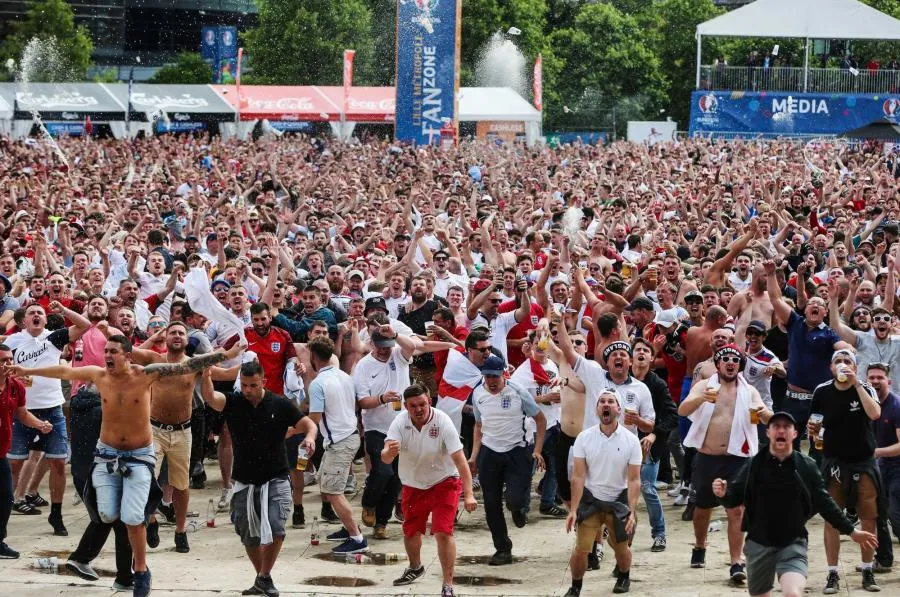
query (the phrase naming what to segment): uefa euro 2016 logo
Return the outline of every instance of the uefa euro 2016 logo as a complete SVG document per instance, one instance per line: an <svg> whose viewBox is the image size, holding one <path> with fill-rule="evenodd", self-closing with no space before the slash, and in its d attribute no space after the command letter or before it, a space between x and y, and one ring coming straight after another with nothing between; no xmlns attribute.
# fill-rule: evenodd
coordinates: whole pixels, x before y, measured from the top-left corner
<svg viewBox="0 0 900 597"><path fill-rule="evenodd" d="M433 17L433 13L438 7L440 0L413 0L419 12L418 16L413 20L425 29L430 34L434 32L434 24L441 22Z"/></svg>
<svg viewBox="0 0 900 597"><path fill-rule="evenodd" d="M883 103L882 107L884 115L889 118L896 118L900 109L900 100L893 98L887 98Z"/></svg>
<svg viewBox="0 0 900 597"><path fill-rule="evenodd" d="M718 104L717 98L712 94L708 94L700 97L698 101L698 107L703 114L709 114L717 112Z"/></svg>

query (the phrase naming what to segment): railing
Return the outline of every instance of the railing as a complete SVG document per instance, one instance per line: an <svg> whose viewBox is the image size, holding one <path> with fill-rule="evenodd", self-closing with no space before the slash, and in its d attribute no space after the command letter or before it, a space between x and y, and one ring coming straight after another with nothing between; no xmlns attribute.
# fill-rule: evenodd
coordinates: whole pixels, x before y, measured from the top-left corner
<svg viewBox="0 0 900 597"><path fill-rule="evenodd" d="M799 67L773 67L769 68L738 66L701 66L700 89L720 90L769 91L788 91L817 93L900 93L900 70L853 70L833 68L809 68L804 89L804 69Z"/></svg>

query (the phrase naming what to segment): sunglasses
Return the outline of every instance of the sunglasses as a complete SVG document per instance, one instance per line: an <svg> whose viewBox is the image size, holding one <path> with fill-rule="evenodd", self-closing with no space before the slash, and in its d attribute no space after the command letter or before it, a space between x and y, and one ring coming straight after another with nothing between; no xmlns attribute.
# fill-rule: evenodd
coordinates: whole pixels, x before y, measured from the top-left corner
<svg viewBox="0 0 900 597"><path fill-rule="evenodd" d="M740 357L734 356L724 356L720 358L720 362L725 363L734 363L736 364L740 363L741 359Z"/></svg>
<svg viewBox="0 0 900 597"><path fill-rule="evenodd" d="M161 322L152 322L148 324L149 329L150 328L161 328L165 327L165 323Z"/></svg>
<svg viewBox="0 0 900 597"><path fill-rule="evenodd" d="M491 352L491 347L489 346L487 347L480 347L482 348L476 347L474 350L478 351L486 354Z"/></svg>
<svg viewBox="0 0 900 597"><path fill-rule="evenodd" d="M746 336L762 336L765 334L764 333L757 330L747 330L745 333Z"/></svg>
<svg viewBox="0 0 900 597"><path fill-rule="evenodd" d="M441 261L448 261L448 258L443 256L438 256L440 257L435 257L434 256L433 261L443 262Z"/></svg>
<svg viewBox="0 0 900 597"><path fill-rule="evenodd" d="M889 315L876 315L872 317L873 322L885 322L889 323L892 321L892 317Z"/></svg>

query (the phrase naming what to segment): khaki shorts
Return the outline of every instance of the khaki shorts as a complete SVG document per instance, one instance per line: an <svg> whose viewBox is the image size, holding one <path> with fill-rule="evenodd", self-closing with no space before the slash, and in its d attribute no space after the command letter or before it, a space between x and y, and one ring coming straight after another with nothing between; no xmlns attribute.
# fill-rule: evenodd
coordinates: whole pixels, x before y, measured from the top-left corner
<svg viewBox="0 0 900 597"><path fill-rule="evenodd" d="M593 545L604 526L609 530L608 543L615 553L617 560L626 554L629 548L627 539L621 542L616 543L615 532L615 522L614 513L598 512L577 524L576 550L583 553L591 553L593 549Z"/></svg>
<svg viewBox="0 0 900 597"><path fill-rule="evenodd" d="M878 518L878 509L877 505L878 495L873 480L867 475L861 475L857 485L856 510L858 515L861 520L874 520ZM827 486L828 493L840 508L844 508L846 502L841 483L833 478L829 478Z"/></svg>
<svg viewBox="0 0 900 597"><path fill-rule="evenodd" d="M191 446L192 440L191 429L175 430L170 431L151 426L156 460L156 476L159 477L164 455L168 464L168 484L178 490L187 490L189 486L189 473Z"/></svg>
<svg viewBox="0 0 900 597"><path fill-rule="evenodd" d="M322 494L331 495L343 494L352 464L360 445L359 433L355 433L342 440L326 447L318 472L319 489Z"/></svg>

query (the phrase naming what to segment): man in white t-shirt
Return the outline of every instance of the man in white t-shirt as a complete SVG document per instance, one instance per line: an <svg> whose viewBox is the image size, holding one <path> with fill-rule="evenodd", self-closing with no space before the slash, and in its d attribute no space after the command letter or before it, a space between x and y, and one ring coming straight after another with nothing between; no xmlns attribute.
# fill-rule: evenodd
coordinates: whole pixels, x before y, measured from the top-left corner
<svg viewBox="0 0 900 597"><path fill-rule="evenodd" d="M489 328L491 346L497 350L502 356L504 361L507 361L507 336L510 330L530 315L531 309L530 297L528 291L527 281L521 279L516 282L516 292L519 303L518 307L514 312L499 313L498 309L503 299L502 293L503 285L503 275L501 271L495 276L493 283L473 298L467 310L467 316L470 322L470 328L480 324L485 324Z"/></svg>
<svg viewBox="0 0 900 597"><path fill-rule="evenodd" d="M65 416L62 409L65 399L63 395L60 380L41 377L29 377L22 380L26 388L26 407L36 418L53 424L53 432L41 435L17 421L13 423L11 447L7 456L11 465L15 490L13 510L22 514L40 514L25 498L25 491L35 467L26 462L31 451L44 452L44 456L50 464L51 513L48 520L57 536L68 536L63 522L61 509L66 484L65 461L69 454L68 436ZM5 344L13 351L14 365L33 368L59 365L62 352L67 344L74 341L91 326L89 320L54 301L49 304L50 311L60 314L76 325L50 332L46 327L47 317L43 306L34 303L25 310L24 330L7 337Z"/></svg>
<svg viewBox="0 0 900 597"><path fill-rule="evenodd" d="M362 520L364 525L374 527L375 539L387 539L386 527L401 489L401 484L396 465L388 465L382 462L381 454L387 432L402 406L402 393L410 384L409 366L415 349L415 342L409 337L401 335L390 325L383 325L372 332L372 351L358 362L353 372L353 378L358 405L361 409L366 451L370 458L371 466L361 501L363 507Z"/></svg>
<svg viewBox="0 0 900 597"><path fill-rule="evenodd" d="M641 494L640 470L642 461L642 451L638 437L620 425L621 397L615 390L603 390L598 398L595 409L599 424L586 429L579 434L573 447L574 467L571 483L573 508L566 520L567 533L577 528L576 544L571 555L572 584L565 597L580 597L587 563L587 556L592 550L595 539L605 526L608 531L608 541L615 553L617 577L613 593L628 592L630 584L631 551L628 540L634 534L638 498Z"/></svg>
<svg viewBox="0 0 900 597"><path fill-rule="evenodd" d="M399 474L402 484L403 533L409 564L402 576L394 581L395 587L410 584L425 573L421 558L421 546L429 515L431 516L431 533L435 536L443 578L442 597L453 597L453 579L456 550L453 534L460 493L464 494L464 507L470 513L478 506L473 494L471 476L456 428L448 415L431 407L431 399L427 389L416 382L404 391L405 410L395 418L389 429L381 455L382 462L390 465L399 454Z"/></svg>
<svg viewBox="0 0 900 597"><path fill-rule="evenodd" d="M353 381L349 375L331 364L335 344L326 336L311 339L307 345L312 368L318 373L309 386L309 416L319 427L325 450L318 471L319 485L323 500L329 502L345 528L327 536L328 541L342 541L332 552L344 555L368 550L367 542L354 518L351 506L344 494L347 478L360 445L356 417L356 394Z"/></svg>

